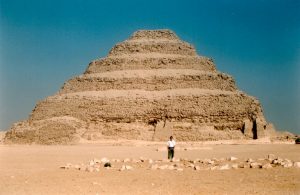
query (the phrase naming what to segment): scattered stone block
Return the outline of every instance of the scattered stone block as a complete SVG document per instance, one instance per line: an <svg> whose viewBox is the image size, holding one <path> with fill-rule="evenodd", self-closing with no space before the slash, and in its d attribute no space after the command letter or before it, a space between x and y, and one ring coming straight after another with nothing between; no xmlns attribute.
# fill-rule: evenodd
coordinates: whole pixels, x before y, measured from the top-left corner
<svg viewBox="0 0 300 195"><path fill-rule="evenodd" d="M90 167L91 166L95 165L94 159L93 161L92 159L89 163Z"/></svg>
<svg viewBox="0 0 300 195"><path fill-rule="evenodd" d="M148 163L151 164L153 163L153 160L152 159L148 159Z"/></svg>
<svg viewBox="0 0 300 195"><path fill-rule="evenodd" d="M214 165L212 164L216 163L210 159L205 159L204 158L203 163L208 164Z"/></svg>
<svg viewBox="0 0 300 195"><path fill-rule="evenodd" d="M190 163L186 166L189 168L194 168L196 166L194 164Z"/></svg>
<svg viewBox="0 0 300 195"><path fill-rule="evenodd" d="M238 169L239 167L239 165L237 164L233 164L230 166L234 169Z"/></svg>
<svg viewBox="0 0 300 195"><path fill-rule="evenodd" d="M179 171L183 171L183 168L177 168L174 170Z"/></svg>
<svg viewBox="0 0 300 195"><path fill-rule="evenodd" d="M108 158L104 157L102 158L101 158L100 162L104 164L110 162Z"/></svg>
<svg viewBox="0 0 300 195"><path fill-rule="evenodd" d="M162 165L158 167L158 169L163 170L167 169L168 167L168 165Z"/></svg>
<svg viewBox="0 0 300 195"><path fill-rule="evenodd" d="M224 164L226 165L222 165L217 169L220 170L229 170L230 168L229 164Z"/></svg>
<svg viewBox="0 0 300 195"><path fill-rule="evenodd" d="M128 165L122 165L122 167L118 170L120 171L129 170L133 170L133 167L132 167Z"/></svg>
<svg viewBox="0 0 300 195"><path fill-rule="evenodd" d="M299 168L300 168L300 162L294 162L294 167Z"/></svg>
<svg viewBox="0 0 300 195"><path fill-rule="evenodd" d="M281 165L283 161L283 159L277 158L278 159L274 159L272 162L272 164L277 165Z"/></svg>
<svg viewBox="0 0 300 195"><path fill-rule="evenodd" d="M200 169L201 171L200 166L194 166L194 170L199 171Z"/></svg>
<svg viewBox="0 0 300 195"><path fill-rule="evenodd" d="M292 161L288 159L285 159L280 163L282 167L283 166L285 168L289 168L293 166L293 162Z"/></svg>
<svg viewBox="0 0 300 195"><path fill-rule="evenodd" d="M201 162L201 160L200 159L196 159L192 162L195 164Z"/></svg>
<svg viewBox="0 0 300 195"><path fill-rule="evenodd" d="M119 171L123 171L126 170L126 166L125 165L121 165L123 166L119 169Z"/></svg>
<svg viewBox="0 0 300 195"><path fill-rule="evenodd" d="M254 161L254 160L250 158L245 161L248 163L253 163Z"/></svg>
<svg viewBox="0 0 300 195"><path fill-rule="evenodd" d="M232 156L226 159L229 161L234 161L238 159L238 158Z"/></svg>
<svg viewBox="0 0 300 195"><path fill-rule="evenodd" d="M122 167L118 170L120 171L129 170L133 170L133 167L132 167L128 165L122 165Z"/></svg>
<svg viewBox="0 0 300 195"><path fill-rule="evenodd" d="M287 163L282 166L285 168L289 168L293 166L293 163Z"/></svg>
<svg viewBox="0 0 300 195"><path fill-rule="evenodd" d="M125 169L128 170L133 170L133 167L128 165L125 165Z"/></svg>
<svg viewBox="0 0 300 195"><path fill-rule="evenodd" d="M269 169L273 168L271 164L269 163L265 164L261 167L264 169Z"/></svg>
<svg viewBox="0 0 300 195"><path fill-rule="evenodd" d="M250 163L250 168L262 168L262 164L257 162L254 162Z"/></svg>
<svg viewBox="0 0 300 195"><path fill-rule="evenodd" d="M211 170L217 170L219 168L217 166L213 166L213 167L208 168Z"/></svg>
<svg viewBox="0 0 300 195"><path fill-rule="evenodd" d="M111 167L111 163L110 162L106 162L104 165L104 167Z"/></svg>

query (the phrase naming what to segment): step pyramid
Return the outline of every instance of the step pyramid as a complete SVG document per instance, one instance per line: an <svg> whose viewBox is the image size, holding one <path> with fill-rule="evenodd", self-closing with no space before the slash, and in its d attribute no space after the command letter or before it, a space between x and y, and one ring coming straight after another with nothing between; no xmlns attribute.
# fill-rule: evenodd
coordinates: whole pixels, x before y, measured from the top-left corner
<svg viewBox="0 0 300 195"><path fill-rule="evenodd" d="M265 120L260 103L256 98L252 97L237 89L234 79L229 75L217 71L212 59L198 55L194 47L190 44L179 39L175 33L169 30L141 30L134 33L129 39L117 44L112 48L107 57L92 61L83 74L69 79L57 93L37 103L28 120L15 123L6 135L5 141L16 143L61 144L75 143L87 140L112 139L161 140L167 140L170 135L175 136L178 141L191 141L237 139L254 139L266 136L271 126Z"/></svg>

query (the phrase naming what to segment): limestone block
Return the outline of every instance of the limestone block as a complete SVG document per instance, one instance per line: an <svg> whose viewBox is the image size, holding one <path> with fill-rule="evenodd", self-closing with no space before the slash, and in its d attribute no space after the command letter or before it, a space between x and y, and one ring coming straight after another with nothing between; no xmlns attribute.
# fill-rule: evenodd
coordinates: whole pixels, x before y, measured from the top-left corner
<svg viewBox="0 0 300 195"><path fill-rule="evenodd" d="M239 164L235 164L237 163L233 164L230 166L234 169L238 169L239 168Z"/></svg>
<svg viewBox="0 0 300 195"><path fill-rule="evenodd" d="M229 157L226 159L229 161L235 161L239 158L237 158L233 156Z"/></svg>
<svg viewBox="0 0 300 195"><path fill-rule="evenodd" d="M198 171L201 170L200 166L194 166L194 170Z"/></svg>
<svg viewBox="0 0 300 195"><path fill-rule="evenodd" d="M262 168L262 164L257 162L254 162L250 163L250 168Z"/></svg>
<svg viewBox="0 0 300 195"><path fill-rule="evenodd" d="M220 170L229 170L230 168L229 164L224 164L226 165L222 165L217 169Z"/></svg>
<svg viewBox="0 0 300 195"><path fill-rule="evenodd" d="M300 168L300 162L294 162L294 167L299 168Z"/></svg>
<svg viewBox="0 0 300 195"><path fill-rule="evenodd" d="M272 165L269 163L265 164L261 167L264 169L268 169L272 168Z"/></svg>

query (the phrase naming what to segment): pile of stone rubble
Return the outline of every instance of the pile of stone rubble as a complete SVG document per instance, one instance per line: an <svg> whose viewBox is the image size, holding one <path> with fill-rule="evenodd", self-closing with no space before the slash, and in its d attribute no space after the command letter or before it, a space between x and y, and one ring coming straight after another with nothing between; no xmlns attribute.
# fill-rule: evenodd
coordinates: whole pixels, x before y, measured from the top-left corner
<svg viewBox="0 0 300 195"><path fill-rule="evenodd" d="M173 159L173 162L166 159L162 160L154 160L141 157L138 159L134 159L126 158L122 160L118 159L110 159L106 158L96 159L96 158L90 161L86 164L74 164L68 163L64 166L59 167L62 169L70 169L91 172L98 172L102 169L123 171L128 170L142 169L151 170L172 170L179 171L188 170L188 169L197 171L202 170L219 170L242 169L269 169L282 167L285 168L300 168L300 162L295 162L291 160L278 157L270 153L266 158L252 159L250 158L242 160L232 156L227 158L218 158L206 159L198 159L192 160L183 158L179 159Z"/></svg>

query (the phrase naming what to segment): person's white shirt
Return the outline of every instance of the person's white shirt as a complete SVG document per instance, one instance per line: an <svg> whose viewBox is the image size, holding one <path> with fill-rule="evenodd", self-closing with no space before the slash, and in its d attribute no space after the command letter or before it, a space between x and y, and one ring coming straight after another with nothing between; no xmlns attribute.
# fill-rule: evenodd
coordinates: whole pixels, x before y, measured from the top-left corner
<svg viewBox="0 0 300 195"><path fill-rule="evenodd" d="M171 140L173 141L169 140L168 143L168 147L175 147L176 143L175 140Z"/></svg>

